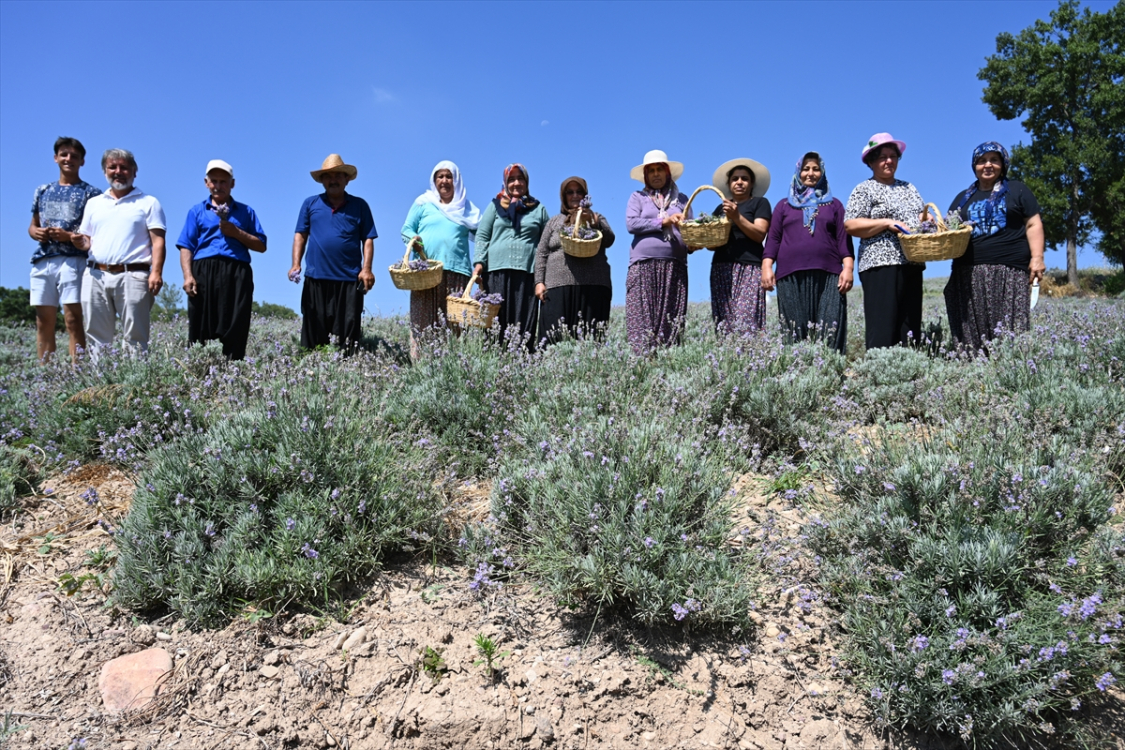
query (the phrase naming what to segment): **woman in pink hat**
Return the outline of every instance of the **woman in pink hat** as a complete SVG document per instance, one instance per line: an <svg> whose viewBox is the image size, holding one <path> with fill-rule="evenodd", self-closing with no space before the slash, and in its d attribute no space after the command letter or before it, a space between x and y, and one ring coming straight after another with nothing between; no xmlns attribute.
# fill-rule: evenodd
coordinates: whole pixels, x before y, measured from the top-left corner
<svg viewBox="0 0 1125 750"><path fill-rule="evenodd" d="M913 232L919 226L924 205L920 193L912 184L895 178L899 161L906 148L905 142L895 139L888 133L877 133L870 138L862 151L861 158L873 172L872 177L854 188L846 206L845 227L847 233L860 239L857 268L863 289L863 299L866 322L866 349L886 347L918 340L922 321L922 297L924 264L911 262L906 259L898 238L903 231Z"/></svg>

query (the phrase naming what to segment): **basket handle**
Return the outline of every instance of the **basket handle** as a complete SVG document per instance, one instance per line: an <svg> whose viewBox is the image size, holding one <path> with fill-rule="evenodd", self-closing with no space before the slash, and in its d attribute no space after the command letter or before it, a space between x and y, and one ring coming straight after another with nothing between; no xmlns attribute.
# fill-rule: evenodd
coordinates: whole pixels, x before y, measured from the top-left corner
<svg viewBox="0 0 1125 750"><path fill-rule="evenodd" d="M933 209L934 220L939 232L943 232L948 231L948 227L942 217L942 214L939 208L931 202L925 204L922 214L921 220L925 221L930 209Z"/></svg>
<svg viewBox="0 0 1125 750"><path fill-rule="evenodd" d="M579 229L583 212L583 210L580 206L576 211L576 215L574 227L573 232L573 236L575 240L579 239Z"/></svg>
<svg viewBox="0 0 1125 750"><path fill-rule="evenodd" d="M722 200L726 200L726 196L721 191L710 185L702 185L693 192L684 208L683 214L686 216L695 197L703 190L710 190L718 194Z"/></svg>
<svg viewBox="0 0 1125 750"><path fill-rule="evenodd" d="M466 286L460 299L464 301L471 301L471 290L473 286L478 280L478 273L474 270L469 282Z"/></svg>
<svg viewBox="0 0 1125 750"><path fill-rule="evenodd" d="M416 252L421 260L429 260L417 237L410 240L407 244L405 253L403 258L402 265L405 267L409 261L409 258L412 251Z"/></svg>

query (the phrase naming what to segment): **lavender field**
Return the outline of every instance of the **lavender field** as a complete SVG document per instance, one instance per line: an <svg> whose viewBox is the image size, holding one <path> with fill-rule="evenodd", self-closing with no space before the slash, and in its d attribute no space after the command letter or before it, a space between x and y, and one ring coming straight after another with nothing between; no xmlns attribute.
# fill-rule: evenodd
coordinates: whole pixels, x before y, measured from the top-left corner
<svg viewBox="0 0 1125 750"><path fill-rule="evenodd" d="M1101 299L1044 299L1033 313L1031 333L1001 335L987 353L951 349L941 297L927 296L927 339L916 348L862 352L862 305L851 297L847 358L814 344L784 347L778 329L745 339L715 337L706 306L692 306L684 345L641 360L629 354L619 310L604 341L566 341L539 353L500 349L484 335L433 336L421 361L411 363L404 319L370 319L365 328L367 350L347 359L332 351L301 352L298 323L256 318L246 362L226 363L217 345L188 349L185 321L157 325L148 358L113 351L98 364L32 363L33 331L0 328L0 515L15 530L24 523L23 498L48 492L47 478L96 461L121 466L137 479L131 509L115 533L111 602L125 617L173 613L194 628L220 627L246 612L342 612L377 571L409 554L450 561L464 571L463 585L482 597L514 580L532 580L561 605L690 639L705 631L750 646L762 638L753 615L762 578L784 579L831 608L846 649L843 668L880 723L955 738L975 747L1026 746L1052 736L1083 742L1084 721L1125 676L1125 527L1118 512L1125 500L1125 302ZM736 480L749 474L768 477L768 491L809 512L798 547L779 553L771 530L734 524ZM450 504L451 490L469 480L491 486L491 512L466 516ZM796 555L814 561L815 576L797 575Z"/></svg>

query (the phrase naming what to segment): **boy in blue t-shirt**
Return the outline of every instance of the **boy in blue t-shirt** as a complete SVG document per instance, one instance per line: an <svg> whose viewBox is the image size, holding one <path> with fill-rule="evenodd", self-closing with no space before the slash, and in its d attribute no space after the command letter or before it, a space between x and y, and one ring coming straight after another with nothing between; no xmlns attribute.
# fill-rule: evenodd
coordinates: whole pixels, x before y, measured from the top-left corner
<svg viewBox="0 0 1125 750"><path fill-rule="evenodd" d="M69 350L72 360L76 360L78 348L86 346L80 298L81 285L87 254L73 244L87 201L102 192L79 178L79 170L83 166L86 150L76 138L59 137L54 144L54 159L60 170L58 180L38 187L34 194L29 235L39 243L31 258L30 304L36 308L37 338L37 351L40 361L56 351L55 331L58 307L63 306L65 323L69 336Z"/></svg>

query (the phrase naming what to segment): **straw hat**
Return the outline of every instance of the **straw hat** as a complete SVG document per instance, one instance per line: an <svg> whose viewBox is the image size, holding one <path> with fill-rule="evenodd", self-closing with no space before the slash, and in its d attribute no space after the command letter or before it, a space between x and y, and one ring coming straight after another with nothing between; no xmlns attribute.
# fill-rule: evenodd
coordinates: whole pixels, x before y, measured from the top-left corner
<svg viewBox="0 0 1125 750"><path fill-rule="evenodd" d="M339 172L345 174L351 179L355 179L357 175L357 171L356 167L346 164L339 154L331 154L323 161L321 169L311 171L310 174L315 181L320 182L323 175L329 172Z"/></svg>
<svg viewBox="0 0 1125 750"><path fill-rule="evenodd" d="M893 144L898 148L900 155L904 154L907 144L903 141L894 139L890 133L884 132L873 134L862 150L861 157L862 161L867 165L867 157L869 153L888 143Z"/></svg>
<svg viewBox="0 0 1125 750"><path fill-rule="evenodd" d="M663 150L651 150L645 154L644 158L641 164L633 168L630 173L631 178L639 181L644 182L644 169L647 165L654 164L663 163L667 164L670 171L672 180L677 180L682 175L684 167L682 162L670 161Z"/></svg>
<svg viewBox="0 0 1125 750"><path fill-rule="evenodd" d="M713 175L713 185L723 193L726 198L731 199L732 195L728 185L728 173L736 167L745 167L754 175L754 183L751 197L763 197L768 190L771 180L770 172L765 166L754 160L746 158L737 158L728 161L719 166Z"/></svg>

